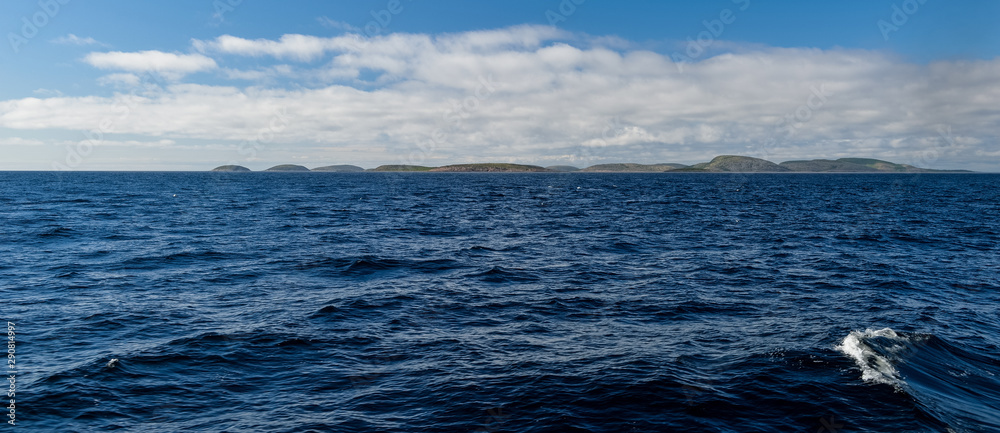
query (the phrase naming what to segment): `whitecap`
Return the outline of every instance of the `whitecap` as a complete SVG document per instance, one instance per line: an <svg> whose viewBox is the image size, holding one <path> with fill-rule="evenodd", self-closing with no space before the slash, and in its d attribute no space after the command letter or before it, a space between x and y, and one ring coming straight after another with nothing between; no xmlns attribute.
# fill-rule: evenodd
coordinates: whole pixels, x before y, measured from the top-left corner
<svg viewBox="0 0 1000 433"><path fill-rule="evenodd" d="M898 353L908 347L910 340L906 337L900 335L890 328L884 328L879 330L851 331L836 348L853 359L862 372L862 379L868 382L900 386L902 382L896 369L893 364L896 359L890 359L886 354L877 352L873 347L868 344L867 340L872 338L881 337L896 344L888 347L889 353Z"/></svg>

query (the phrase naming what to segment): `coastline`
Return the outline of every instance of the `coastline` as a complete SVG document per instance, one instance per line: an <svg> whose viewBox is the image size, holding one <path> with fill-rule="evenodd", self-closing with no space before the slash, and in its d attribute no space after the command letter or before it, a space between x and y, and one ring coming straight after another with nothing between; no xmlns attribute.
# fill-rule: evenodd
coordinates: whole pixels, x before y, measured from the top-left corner
<svg viewBox="0 0 1000 433"><path fill-rule="evenodd" d="M534 165L503 163L476 163L447 165L438 167L409 165L384 165L369 169L351 165L324 166L311 169L300 165L283 164L269 168L262 172L309 173L315 172L338 173L386 172L397 173L799 173L884 174L953 173L977 173L969 170L944 170L923 168L870 158L842 158L835 160L818 159L810 160L795 160L778 163L752 157L729 155L720 155L708 162L689 165L673 163L643 164L631 163L599 164L583 168L562 165L545 167ZM215 172L254 172L248 168L237 165L223 165L210 171Z"/></svg>

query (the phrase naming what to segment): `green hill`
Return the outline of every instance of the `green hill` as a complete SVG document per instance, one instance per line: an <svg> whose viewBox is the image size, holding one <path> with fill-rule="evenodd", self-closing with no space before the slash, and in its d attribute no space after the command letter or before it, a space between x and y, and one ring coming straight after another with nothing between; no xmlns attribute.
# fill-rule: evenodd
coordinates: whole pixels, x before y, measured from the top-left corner
<svg viewBox="0 0 1000 433"><path fill-rule="evenodd" d="M552 172L549 170L539 166L502 163L480 163L476 164L461 164L445 166L432 169L429 171L436 172Z"/></svg>
<svg viewBox="0 0 1000 433"><path fill-rule="evenodd" d="M779 164L781 166L797 172L869 172L880 172L876 168L856 163L838 160L832 160L819 159L813 160L786 161Z"/></svg>
<svg viewBox="0 0 1000 433"><path fill-rule="evenodd" d="M288 164L284 164L282 165L278 165L265 170L267 172L309 172L310 170L304 166Z"/></svg>
<svg viewBox="0 0 1000 433"><path fill-rule="evenodd" d="M317 172L337 172L341 173L354 172L364 172L365 170L361 167L356 166L352 165L334 165L330 166L327 166L315 168L310 171Z"/></svg>
<svg viewBox="0 0 1000 433"><path fill-rule="evenodd" d="M881 160L862 158L841 158L836 161L841 162L850 163L872 168L881 172L919 172L924 170L909 165L899 164Z"/></svg>
<svg viewBox="0 0 1000 433"><path fill-rule="evenodd" d="M378 172L499 172L510 173L533 172L645 172L650 173L673 172L779 173L784 172L873 173L971 173L966 170L942 170L924 169L910 165L869 158L842 158L834 160L823 159L786 161L778 164L762 159L744 156L728 155L720 155L708 162L686 166L682 164L670 163L647 164L627 163L600 164L581 169L572 166L558 165L545 168L533 165L502 163L485 163L457 164L440 167L434 167L410 165L383 165L367 171ZM361 172L367 170L353 165L332 165L317 168L311 171L324 172ZM267 169L268 172L309 172L309 168L299 165L284 164ZM237 165L224 165L211 170L217 172L251 172L248 168Z"/></svg>
<svg viewBox="0 0 1000 433"><path fill-rule="evenodd" d="M756 172L788 172L792 170L769 161L757 158L743 156L725 155L716 157L710 162L701 167L701 163L691 168L699 168L705 171L712 172L739 172L743 173Z"/></svg>
<svg viewBox="0 0 1000 433"><path fill-rule="evenodd" d="M905 164L899 164L882 160L866 158L842 158L835 160L816 159L818 160L787 161L779 164L796 172L814 172L875 173L918 173L949 172L956 173L969 171L959 170L941 170L925 169Z"/></svg>
<svg viewBox="0 0 1000 433"><path fill-rule="evenodd" d="M418 166L410 165L383 165L374 169L368 170L375 172L425 172L430 171L433 167Z"/></svg>
<svg viewBox="0 0 1000 433"><path fill-rule="evenodd" d="M558 172L577 172L582 170L577 167L573 166L563 165L552 166L546 167L547 170Z"/></svg>
<svg viewBox="0 0 1000 433"><path fill-rule="evenodd" d="M210 171L217 172L249 172L253 171L248 168L242 166L236 165L225 165L214 168Z"/></svg>
<svg viewBox="0 0 1000 433"><path fill-rule="evenodd" d="M588 167L582 170L584 172L665 172L687 167L681 164L652 164L622 163L613 163L609 164L600 164Z"/></svg>

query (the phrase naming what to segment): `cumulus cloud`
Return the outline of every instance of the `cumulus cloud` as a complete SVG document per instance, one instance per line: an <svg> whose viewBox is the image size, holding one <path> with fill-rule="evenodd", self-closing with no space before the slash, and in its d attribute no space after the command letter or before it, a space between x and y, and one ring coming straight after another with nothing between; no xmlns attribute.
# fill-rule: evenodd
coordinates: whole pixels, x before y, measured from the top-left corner
<svg viewBox="0 0 1000 433"><path fill-rule="evenodd" d="M142 80L138 75L130 73L115 73L103 76L98 79L98 83L105 86L120 86L131 87L138 86Z"/></svg>
<svg viewBox="0 0 1000 433"><path fill-rule="evenodd" d="M572 37L550 27L526 27L445 35L399 34L371 37L352 35L328 38L289 34L276 40L252 40L229 36L192 43L201 54L103 53L87 60L95 67L140 72L154 69L147 61L183 73L217 68L210 56L224 54L311 62L328 55L329 59L300 71L283 64L247 70L221 69L224 76L237 80L312 79L311 87L294 80L283 86L237 87L191 83L166 85L160 92L131 100L124 119L118 97L75 97L23 98L0 112L0 128L86 130L114 118L115 132L175 141L208 140L245 144L234 151L233 160L311 155L318 160L369 164L409 162L430 164L489 160L531 163L698 162L718 154L742 154L775 160L864 156L935 166L971 164L993 153L1000 128L1000 60L939 62L927 65L912 64L878 52L761 47L709 57L677 67L668 54L594 44L595 37L577 45Z"/></svg>
<svg viewBox="0 0 1000 433"><path fill-rule="evenodd" d="M306 62L313 61L331 52L354 54L363 53L368 56L408 54L404 51L415 49L445 52L478 52L507 48L530 48L539 46L546 41L569 36L569 34L551 27L537 26L520 26L506 29L470 32L435 36L408 34L395 34L366 38L357 34L350 34L334 37L321 37L297 34L285 34L277 40L261 39L247 39L225 34L209 41L192 40L193 47L199 52L205 54L217 53L259 57L268 56L280 59L289 59Z"/></svg>
<svg viewBox="0 0 1000 433"><path fill-rule="evenodd" d="M337 50L343 50L356 45L359 37L351 35L329 38L295 34L284 35L278 40L257 39L253 40L228 35L224 35L210 41L193 40L192 44L197 51L204 53L218 53L260 57L265 56L308 62L319 58L328 51Z"/></svg>
<svg viewBox="0 0 1000 433"><path fill-rule="evenodd" d="M180 54L149 50L137 52L94 52L89 54L84 58L85 62L97 68L135 72L146 72L157 73L169 77L178 78L191 73L215 69L217 65L213 59L200 54Z"/></svg>
<svg viewBox="0 0 1000 433"><path fill-rule="evenodd" d="M259 81L269 81L281 77L295 77L295 70L289 65L276 65L274 66L252 70L224 69L223 72L227 78L236 80Z"/></svg>

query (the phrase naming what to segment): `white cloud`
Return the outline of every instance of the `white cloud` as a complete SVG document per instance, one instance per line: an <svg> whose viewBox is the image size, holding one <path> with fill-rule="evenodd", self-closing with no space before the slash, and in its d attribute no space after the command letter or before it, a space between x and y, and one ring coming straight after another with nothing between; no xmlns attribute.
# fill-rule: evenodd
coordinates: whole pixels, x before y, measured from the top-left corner
<svg viewBox="0 0 1000 433"><path fill-rule="evenodd" d="M33 91L33 94L44 97L49 96L57 96L55 97L63 96L63 92L62 92L57 89L52 89L40 88Z"/></svg>
<svg viewBox="0 0 1000 433"><path fill-rule="evenodd" d="M454 34L446 34L435 38L435 45L443 51L472 52L486 52L501 49L515 49L536 48L548 41L571 37L569 34L555 27L526 25L502 29L477 31Z"/></svg>
<svg viewBox="0 0 1000 433"><path fill-rule="evenodd" d="M228 35L223 35L211 41L192 40L192 44L197 51L204 53L210 53L214 52L247 56L269 56L281 59L291 59L306 62L314 60L332 50L343 50L356 45L359 37L350 35L331 38L326 38L304 35L290 34L283 36L277 41L262 39L251 40Z"/></svg>
<svg viewBox="0 0 1000 433"><path fill-rule="evenodd" d="M139 85L141 81L140 77L138 75L130 73L114 73L99 78L98 83L104 86L112 86L119 85L127 87L134 87Z"/></svg>
<svg viewBox="0 0 1000 433"><path fill-rule="evenodd" d="M448 52L486 52L509 48L520 49L537 47L546 41L570 36L566 33L553 27L541 26L519 26L506 29L449 34L433 37L427 35L395 34L366 38L356 34L350 34L328 38L297 34L285 34L276 41L267 39L247 39L225 34L209 41L192 40L193 47L200 53L218 53L259 57L265 56L307 62L315 60L330 52L349 53L364 53L369 56L402 55L410 57L417 53L407 51L415 49Z"/></svg>
<svg viewBox="0 0 1000 433"><path fill-rule="evenodd" d="M180 54L149 50L138 52L94 52L87 55L84 61L92 66L101 69L121 70L132 72L146 72L157 73L172 78L178 78L191 73L215 69L217 65L213 59L200 54Z"/></svg>
<svg viewBox="0 0 1000 433"><path fill-rule="evenodd" d="M0 137L0 146L13 146L17 147L26 146L42 146L46 143L44 141L36 139L27 139L19 137Z"/></svg>
<svg viewBox="0 0 1000 433"><path fill-rule="evenodd" d="M175 140L163 139L162 140L152 141L124 140L101 140L98 145L102 147L117 147L140 148L165 148L174 147L176 144Z"/></svg>
<svg viewBox="0 0 1000 433"><path fill-rule="evenodd" d="M223 73L230 79L253 81L266 81L275 79L281 77L295 77L294 69L289 65L276 65L270 67L253 70L223 69Z"/></svg>
<svg viewBox="0 0 1000 433"><path fill-rule="evenodd" d="M146 140L202 140L258 143L251 153L234 150L233 159L271 160L306 155L360 164L397 163L411 155L428 164L473 160L510 160L518 162L568 162L582 165L607 161L662 162L699 162L717 154L734 153L776 160L869 155L907 164L926 160L927 151L935 151L934 164L951 164L993 154L1000 131L1000 60L912 65L889 55L866 51L770 48L747 49L685 64L682 72L666 54L640 50L622 51L594 44L591 37L583 47L557 30L544 27L514 28L446 35L396 34L368 38L356 35L327 38L288 34L277 40L249 40L226 35L207 42L192 42L204 54L182 55L156 52L114 53L87 59L94 66L137 73L155 69L151 63L183 74L217 67L208 56L218 53L310 61L329 55L329 61L312 66L271 65L247 70L221 69L226 78L256 81L250 88L195 84L168 85L159 92L130 101L126 117L117 97L49 97L0 102L0 127L19 129L90 130L111 118L115 133L132 134ZM283 87L263 86L278 79L311 80L312 89L295 80ZM129 81L131 77L110 75L105 81Z"/></svg>
<svg viewBox="0 0 1000 433"><path fill-rule="evenodd" d="M57 38L52 40L52 42L57 44L72 45L83 46L92 45L107 46L107 44L102 43L98 41L91 37L80 37L72 33L65 36Z"/></svg>

